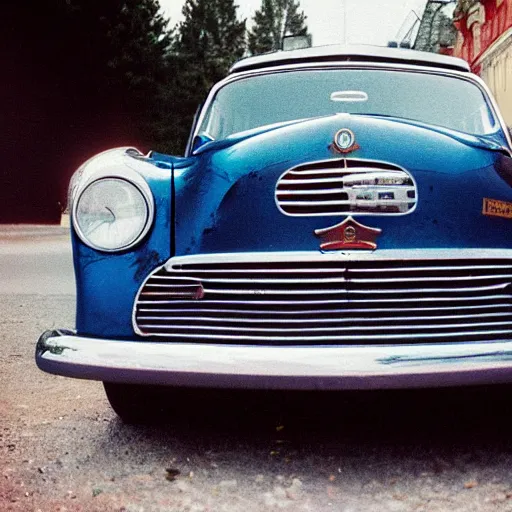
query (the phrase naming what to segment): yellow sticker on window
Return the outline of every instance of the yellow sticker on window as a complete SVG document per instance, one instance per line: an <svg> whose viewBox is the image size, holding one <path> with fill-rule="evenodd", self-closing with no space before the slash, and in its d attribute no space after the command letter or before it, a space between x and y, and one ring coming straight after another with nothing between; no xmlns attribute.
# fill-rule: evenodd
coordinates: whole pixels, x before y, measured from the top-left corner
<svg viewBox="0 0 512 512"><path fill-rule="evenodd" d="M494 216L506 218L512 218L512 203L503 201L485 198L483 200L483 214L489 216Z"/></svg>

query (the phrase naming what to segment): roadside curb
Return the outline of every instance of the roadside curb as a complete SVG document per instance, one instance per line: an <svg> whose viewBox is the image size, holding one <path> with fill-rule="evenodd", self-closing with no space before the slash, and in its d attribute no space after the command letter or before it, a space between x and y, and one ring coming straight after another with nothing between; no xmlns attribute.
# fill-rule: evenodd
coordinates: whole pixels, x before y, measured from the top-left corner
<svg viewBox="0 0 512 512"><path fill-rule="evenodd" d="M47 225L25 224L0 224L0 239L9 240L21 239L29 237L34 239L44 237L69 237L69 228L62 225Z"/></svg>

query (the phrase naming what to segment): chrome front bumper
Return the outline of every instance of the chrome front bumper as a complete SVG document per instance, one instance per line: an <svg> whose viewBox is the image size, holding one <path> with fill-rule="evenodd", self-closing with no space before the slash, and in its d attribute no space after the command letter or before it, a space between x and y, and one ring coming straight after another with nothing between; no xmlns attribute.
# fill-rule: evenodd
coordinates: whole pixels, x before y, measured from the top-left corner
<svg viewBox="0 0 512 512"><path fill-rule="evenodd" d="M321 390L407 388L453 386L512 382L512 341L481 342L477 343L351 346L270 346L124 341L80 337L68 331L46 331L39 339L36 350L36 361L39 368L49 373L71 377L115 382L180 386L223 388Z"/></svg>

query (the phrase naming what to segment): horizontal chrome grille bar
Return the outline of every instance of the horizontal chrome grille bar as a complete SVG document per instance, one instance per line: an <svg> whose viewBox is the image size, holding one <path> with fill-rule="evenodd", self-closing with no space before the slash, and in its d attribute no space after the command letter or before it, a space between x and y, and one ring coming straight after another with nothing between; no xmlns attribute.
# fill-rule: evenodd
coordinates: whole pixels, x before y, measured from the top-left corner
<svg viewBox="0 0 512 512"><path fill-rule="evenodd" d="M174 324L166 326L164 325L138 324L144 328L170 329L174 331L185 330L221 330L224 332L260 332L273 333L277 332L282 333L289 332L293 332L305 334L315 332L322 332L326 331L340 333L347 331L367 331L371 330L386 331L392 330L396 331L405 330L409 331L418 330L425 330L456 329L460 330L465 328L484 327L495 327L510 326L510 322L484 322L480 323L471 323L443 324L439 325L425 324L419 325L413 324L405 325L381 325L377 328L367 326L331 327L317 327L291 328L275 327L271 328L263 327L220 326L206 325L188 325Z"/></svg>
<svg viewBox="0 0 512 512"><path fill-rule="evenodd" d="M299 304L306 305L333 304L353 304L398 303L411 302L412 299L415 302L452 302L475 301L480 301L496 299L500 299L512 301L512 295L499 295L497 296L487 296L483 298L479 296L475 297L425 297L410 299L399 298L387 299L380 298L373 300L360 299L330 300L325 300L303 301L291 300L285 301L279 300L265 301L257 300L245 301L223 300L202 300L200 304L219 304L226 305L230 304L237 305L246 304L276 306ZM179 300L159 301L149 301L139 300L137 304L165 304L163 303L177 304L181 302ZM190 304L189 300L181 303Z"/></svg>
<svg viewBox="0 0 512 512"><path fill-rule="evenodd" d="M492 297L490 296L485 298L479 297L436 297L408 298L406 299L402 298L367 300L363 299L313 300L302 301L294 300L251 300L250 302L245 300L241 301L231 300L211 300L201 301L201 304L238 305L279 306L302 304L300 305L310 305L317 306L321 304L368 304L398 304L414 302L417 303L428 302L465 302L469 301L476 302L481 302L499 297L512 303L512 295L497 295ZM161 300L157 301L151 300L139 300L136 304L178 304L180 303L190 305L190 300L185 301L175 300Z"/></svg>
<svg viewBox="0 0 512 512"><path fill-rule="evenodd" d="M328 189L311 190L283 189L277 189L277 195L280 196L292 195L296 196L313 195L329 195L341 193L345 193L347 191L342 188L332 188Z"/></svg>
<svg viewBox="0 0 512 512"><path fill-rule="evenodd" d="M280 180L279 185L296 185L305 184L303 185L318 184L339 183L343 186L343 178L342 177L338 178L308 179L294 179L290 180L284 179Z"/></svg>
<svg viewBox="0 0 512 512"><path fill-rule="evenodd" d="M376 337L374 334L351 336L309 336L305 339L304 335L298 336L272 336L271 338L267 335L234 335L225 333L213 334L204 333L199 336L197 333L177 333L172 331L167 333L161 332L150 333L151 336L173 339L216 340L220 342L250 342L268 344L269 342L294 343L304 343L306 339L308 343L318 344L325 343L353 343L358 342L375 343ZM451 341L458 338L462 341L471 336L473 338L491 336L495 340L502 339L507 341L512 333L512 330L500 330L491 332L485 331L472 331L452 333L435 333L393 334L379 335L378 339L380 343L395 341L404 343L408 343L412 340L426 340L439 342L444 340Z"/></svg>
<svg viewBox="0 0 512 512"><path fill-rule="evenodd" d="M332 169L328 168L311 169L293 170L288 171L287 175L292 176L297 175L295 176L330 174L336 175L345 174L351 174L354 172L354 168L352 167L350 168L336 168ZM360 165L356 166L357 172L363 172L372 173L376 171L377 167L368 167L366 168ZM392 170L386 169L389 173L401 174L401 171ZM379 170L383 170L381 167Z"/></svg>
<svg viewBox="0 0 512 512"><path fill-rule="evenodd" d="M471 281L512 279L512 274L470 276L420 277L376 278L353 278L350 276L356 272L351 271L342 273L339 277L334 277L326 278L322 277L314 278L287 279L257 278L253 277L245 278L227 278L209 277L195 278L198 282L207 283L243 283L252 284L256 283L269 284L336 283L344 282L349 283L390 283L413 282ZM163 284L152 282L153 277L147 286L154 287L173 287L178 286L182 287L187 286L193 287L198 285L187 285ZM183 279L178 276L154 276L161 279L165 279L170 281Z"/></svg>
<svg viewBox="0 0 512 512"><path fill-rule="evenodd" d="M354 201L350 200L337 200L307 201L301 201L295 200L293 201L281 200L280 205L284 207L287 206L305 206L313 208L313 207L336 206L350 206L354 204ZM392 206L404 204L405 205L416 202L413 200L388 200L384 206L388 205Z"/></svg>
<svg viewBox="0 0 512 512"><path fill-rule="evenodd" d="M350 268L350 274L365 273L401 273L424 272L455 272L469 270L473 271L480 270L489 272L498 270L512 272L512 265L455 265L452 267L448 266L416 267L403 267L395 268L391 267L373 268ZM320 263L318 268L302 268L298 267L290 268L250 268L251 275L260 274L292 274L296 275L307 274L337 274L345 272L348 270L346 266L329 268L320 266ZM200 276L211 274L242 274L247 275L249 269L243 268L238 268L220 269L214 268L208 269L187 265L184 269L180 264L172 267L172 270L177 272L181 271L186 272L187 277L194 278L195 275ZM151 279L175 279L178 277L165 275L153 275Z"/></svg>
<svg viewBox="0 0 512 512"><path fill-rule="evenodd" d="M203 317L195 315L191 316L152 316L136 315L139 322L143 320L166 320L194 322L231 323L263 324L286 323L305 325L305 324L330 323L328 324L360 323L391 322L395 323L402 320L406 320L410 322L417 321L424 321L468 319L476 319L502 317L508 317L512 319L512 312L496 313L483 314L461 315L429 316L417 317L406 316L378 317L369 317L365 318L357 317L328 318L302 319L298 319L288 318L284 319L268 318L259 318L255 319L247 318L237 318Z"/></svg>
<svg viewBox="0 0 512 512"><path fill-rule="evenodd" d="M230 304L223 301L216 301L220 308L202 307L198 304L196 308L150 308L138 307L138 313L175 313L180 314L189 313L193 313L194 315L208 313L222 314L257 315L262 317L266 315L273 317L283 315L288 316L321 315L342 315L384 313L388 313L397 314L397 308L378 308L352 309L314 309L286 310L282 311L274 309L273 310L253 309L222 309L222 307ZM491 305L454 306L432 307L400 308L400 313L441 312L448 314L454 311L468 310L469 311L509 309L509 306L503 305L489 304ZM184 304L190 305L190 300Z"/></svg>
<svg viewBox="0 0 512 512"><path fill-rule="evenodd" d="M414 288L393 290L391 289L350 289L344 288L332 289L328 288L322 289L302 289L298 290L282 289L249 289L219 288L210 288L204 287L205 295L255 295L259 296L264 295L295 295L300 294L306 296L310 295L357 294L412 294L435 293L474 292L504 289L510 286L508 283L499 284L479 287L450 288ZM162 292L144 291L141 295L150 295L155 296L162 295L167 296L169 292Z"/></svg>

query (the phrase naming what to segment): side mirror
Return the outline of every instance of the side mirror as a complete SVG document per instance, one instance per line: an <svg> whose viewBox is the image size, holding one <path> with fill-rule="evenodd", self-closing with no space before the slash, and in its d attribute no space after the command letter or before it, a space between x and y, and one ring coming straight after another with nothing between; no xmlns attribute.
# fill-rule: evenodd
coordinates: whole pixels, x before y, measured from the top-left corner
<svg viewBox="0 0 512 512"><path fill-rule="evenodd" d="M200 133L194 137L192 144L191 152L193 153L198 149L207 143L213 141L214 139L208 135L204 133Z"/></svg>

